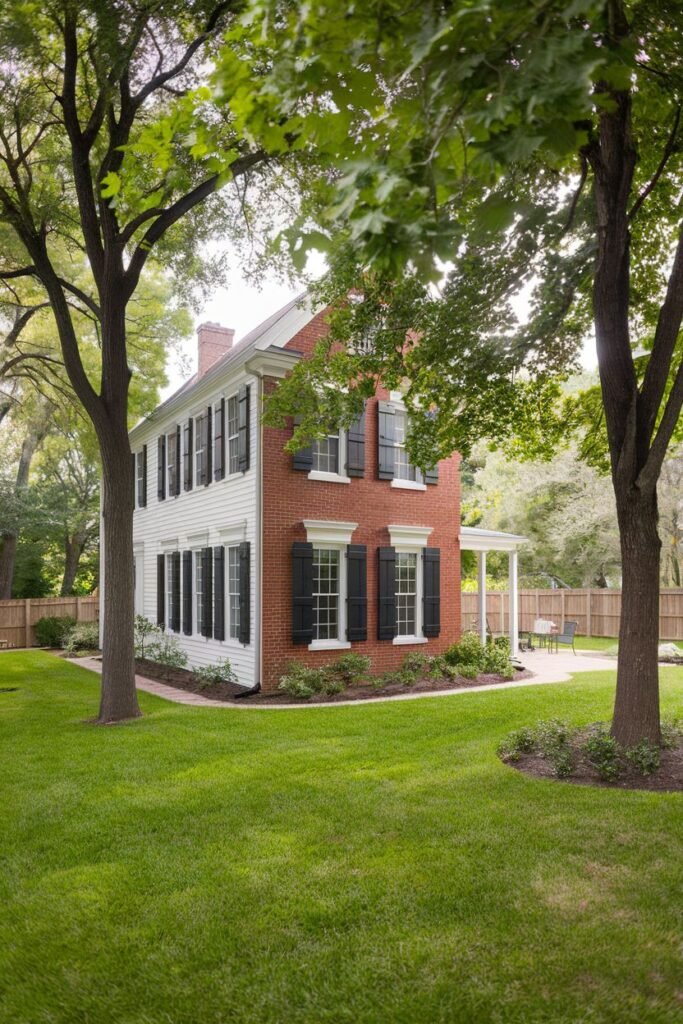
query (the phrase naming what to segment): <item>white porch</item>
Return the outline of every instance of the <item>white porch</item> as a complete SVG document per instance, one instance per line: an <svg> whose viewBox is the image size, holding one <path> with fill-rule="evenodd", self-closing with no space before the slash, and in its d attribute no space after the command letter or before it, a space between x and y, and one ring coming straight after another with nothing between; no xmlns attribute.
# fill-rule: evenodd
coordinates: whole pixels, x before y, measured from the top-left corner
<svg viewBox="0 0 683 1024"><path fill-rule="evenodd" d="M503 551L508 553L509 565L509 622L511 653L514 658L519 654L519 614L518 591L518 549L528 540L523 536L472 527L461 526L460 531L460 551L473 551L478 554L478 625L482 644L487 642L487 596L486 592L487 552L492 551Z"/></svg>

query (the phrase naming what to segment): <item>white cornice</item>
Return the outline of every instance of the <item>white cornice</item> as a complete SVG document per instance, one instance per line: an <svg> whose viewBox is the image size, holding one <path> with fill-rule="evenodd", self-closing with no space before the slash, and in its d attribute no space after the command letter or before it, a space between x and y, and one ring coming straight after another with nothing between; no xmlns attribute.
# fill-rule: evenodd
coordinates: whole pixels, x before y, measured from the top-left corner
<svg viewBox="0 0 683 1024"><path fill-rule="evenodd" d="M427 546L428 538L433 531L433 527L427 527L407 525L389 525L388 529L390 536L391 546L399 550L413 550L416 548L423 548Z"/></svg>
<svg viewBox="0 0 683 1024"><path fill-rule="evenodd" d="M351 537L358 524L354 523L335 521L304 520L303 524L306 529L308 542L316 544L330 543L335 544L347 544L351 542Z"/></svg>

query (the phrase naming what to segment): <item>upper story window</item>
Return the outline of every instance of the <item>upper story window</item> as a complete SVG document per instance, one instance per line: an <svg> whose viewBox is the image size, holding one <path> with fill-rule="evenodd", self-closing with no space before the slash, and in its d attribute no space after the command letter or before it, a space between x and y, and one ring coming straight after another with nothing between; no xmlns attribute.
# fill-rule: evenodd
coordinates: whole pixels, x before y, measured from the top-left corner
<svg viewBox="0 0 683 1024"><path fill-rule="evenodd" d="M227 400L227 437L228 459L228 471L230 474L239 472L240 468L239 437L239 397L236 393Z"/></svg>
<svg viewBox="0 0 683 1024"><path fill-rule="evenodd" d="M142 449L138 452L135 458L136 476L136 488L137 506L140 508L145 507L147 503L147 446L143 445Z"/></svg>
<svg viewBox="0 0 683 1024"><path fill-rule="evenodd" d="M342 468L340 464L341 444L341 434L337 432L315 442L312 447L312 471L334 474L340 474Z"/></svg>
<svg viewBox="0 0 683 1024"><path fill-rule="evenodd" d="M395 431L395 479L422 482L422 474L410 461L405 447L408 423L408 418L405 410L397 410L394 417Z"/></svg>
<svg viewBox="0 0 683 1024"><path fill-rule="evenodd" d="M197 485L207 485L210 481L211 469L210 465L211 455L210 445L211 427L211 414L208 410L194 418L195 450L195 477Z"/></svg>
<svg viewBox="0 0 683 1024"><path fill-rule="evenodd" d="M179 429L174 429L167 434L166 439L167 475L167 487L169 496L177 495L180 491L180 436Z"/></svg>

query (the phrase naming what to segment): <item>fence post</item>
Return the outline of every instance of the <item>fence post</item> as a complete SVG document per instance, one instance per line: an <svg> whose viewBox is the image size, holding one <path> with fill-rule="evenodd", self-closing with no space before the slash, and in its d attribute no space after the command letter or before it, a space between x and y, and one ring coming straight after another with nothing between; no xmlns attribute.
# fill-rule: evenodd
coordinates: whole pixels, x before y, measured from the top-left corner
<svg viewBox="0 0 683 1024"><path fill-rule="evenodd" d="M538 620L540 617L540 595L539 590L537 587L535 590L535 620Z"/></svg>
<svg viewBox="0 0 683 1024"><path fill-rule="evenodd" d="M24 621L25 641L24 646L28 649L31 645L30 619L31 605L31 599L25 599L24 608Z"/></svg>
<svg viewBox="0 0 683 1024"><path fill-rule="evenodd" d="M76 596L76 621L81 623L82 619L82 600L81 596Z"/></svg>
<svg viewBox="0 0 683 1024"><path fill-rule="evenodd" d="M586 635L591 638L592 635L591 611L592 599L592 591L589 587L586 594L587 601L586 622Z"/></svg>
<svg viewBox="0 0 683 1024"><path fill-rule="evenodd" d="M565 589L561 588L561 628L564 632L565 614Z"/></svg>

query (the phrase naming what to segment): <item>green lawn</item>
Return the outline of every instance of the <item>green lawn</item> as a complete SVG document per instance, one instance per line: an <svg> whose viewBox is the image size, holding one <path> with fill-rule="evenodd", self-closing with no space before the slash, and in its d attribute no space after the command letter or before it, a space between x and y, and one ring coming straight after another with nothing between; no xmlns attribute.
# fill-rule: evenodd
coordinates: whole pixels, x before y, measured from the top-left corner
<svg viewBox="0 0 683 1024"><path fill-rule="evenodd" d="M618 646L618 640L614 638L593 637L579 636L577 635L575 639L575 645L577 649L596 651L616 650ZM683 652L683 644L676 642L681 649ZM562 647L561 650L568 650L571 648ZM671 641L660 641L660 643L667 643Z"/></svg>
<svg viewBox="0 0 683 1024"><path fill-rule="evenodd" d="M680 1021L682 999L683 796L594 789L528 779L495 759L495 744L510 728L548 716L565 716L578 725L608 715L614 686L611 673L585 675L569 684L351 707L283 711L186 708L142 694L143 720L105 729L82 724L97 707L97 678L85 670L39 653L0 654L0 686L19 686L17 693L0 693L0 823L0 1021L4 1024L400 1024L579 1024ZM662 671L665 707L683 712L683 668Z"/></svg>

